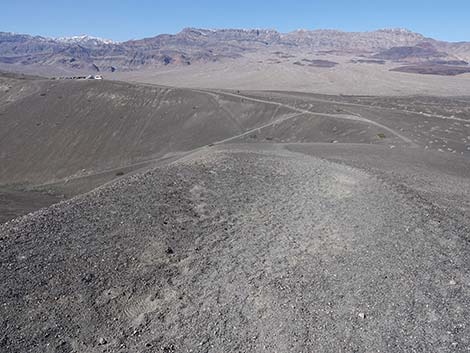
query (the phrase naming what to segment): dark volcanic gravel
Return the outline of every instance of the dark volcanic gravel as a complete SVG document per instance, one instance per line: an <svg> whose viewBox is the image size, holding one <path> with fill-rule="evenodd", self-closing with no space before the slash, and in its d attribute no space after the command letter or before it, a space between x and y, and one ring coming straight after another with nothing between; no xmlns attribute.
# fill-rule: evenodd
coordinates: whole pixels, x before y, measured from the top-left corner
<svg viewBox="0 0 470 353"><path fill-rule="evenodd" d="M422 65L414 65L398 67L391 70L392 71L420 74L431 75L454 76L463 74L470 73L470 67L466 66L454 66L450 65L430 64L424 64Z"/></svg>
<svg viewBox="0 0 470 353"><path fill-rule="evenodd" d="M403 190L361 170L285 150L249 151L255 147L218 149L214 147L185 158L171 165L126 178L78 197L0 226L0 352L466 352L470 344L470 290L468 225L454 221L451 208L440 209L413 190Z"/></svg>

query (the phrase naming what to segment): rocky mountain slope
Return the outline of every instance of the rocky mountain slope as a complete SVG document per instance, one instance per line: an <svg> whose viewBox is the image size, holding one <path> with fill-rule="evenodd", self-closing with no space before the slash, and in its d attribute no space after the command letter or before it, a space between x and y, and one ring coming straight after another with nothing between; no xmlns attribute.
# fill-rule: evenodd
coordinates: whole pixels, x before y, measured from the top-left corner
<svg viewBox="0 0 470 353"><path fill-rule="evenodd" d="M288 33L281 33L274 30L264 30L258 29L244 30L230 29L214 30L187 28L174 35L165 34L154 37L118 43L93 37L83 36L56 39L0 32L0 63L16 69L36 65L45 66L54 71L59 69L77 71L124 71L164 67L170 65L190 65L195 63L219 61L243 57L248 53L258 53L265 56L276 50L311 53L312 52L370 56L394 48L421 48L425 42L429 49L440 53L439 57L470 60L470 43L448 43L434 40L404 29L386 29L369 32L351 33L333 30L300 30Z"/></svg>

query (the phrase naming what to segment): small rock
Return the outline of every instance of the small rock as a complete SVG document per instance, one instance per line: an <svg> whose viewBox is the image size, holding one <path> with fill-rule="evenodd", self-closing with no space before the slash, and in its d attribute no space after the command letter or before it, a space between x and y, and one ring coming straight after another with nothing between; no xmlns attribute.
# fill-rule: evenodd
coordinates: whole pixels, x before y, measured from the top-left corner
<svg viewBox="0 0 470 353"><path fill-rule="evenodd" d="M99 337L98 344L101 345L105 345L107 342L105 338L101 337L100 339Z"/></svg>
<svg viewBox="0 0 470 353"><path fill-rule="evenodd" d="M456 281L454 280L450 280L449 283L451 285L456 285Z"/></svg>
<svg viewBox="0 0 470 353"><path fill-rule="evenodd" d="M359 318L363 319L367 318L366 317L365 313L362 313L362 312L358 314Z"/></svg>
<svg viewBox="0 0 470 353"><path fill-rule="evenodd" d="M166 254L173 254L174 252L174 250L170 247L169 247L165 250Z"/></svg>

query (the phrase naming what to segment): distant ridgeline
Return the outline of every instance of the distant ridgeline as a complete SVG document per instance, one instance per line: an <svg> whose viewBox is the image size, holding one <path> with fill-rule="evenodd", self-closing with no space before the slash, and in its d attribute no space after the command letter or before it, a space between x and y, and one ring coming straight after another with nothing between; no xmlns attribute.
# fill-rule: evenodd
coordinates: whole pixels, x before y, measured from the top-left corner
<svg viewBox="0 0 470 353"><path fill-rule="evenodd" d="M52 38L0 32L0 67L38 66L47 67L58 72L76 72L82 75L87 72L103 72L130 71L174 65L186 66L195 63L209 63L224 60L235 60L255 52L267 58L278 52L286 53L283 59L287 59L294 48L297 53L327 55L346 55L356 59L356 63L380 63L384 61L401 62L409 64L428 63L435 65L462 65L467 66L470 59L470 42L451 43L440 41L403 29L384 29L371 32L345 32L333 30L302 30L286 33L281 33L274 30L250 29L224 29L216 30L188 28L174 35L164 34L149 38L124 42L116 42L88 36L81 36L66 38ZM306 66L318 65L301 63Z"/></svg>

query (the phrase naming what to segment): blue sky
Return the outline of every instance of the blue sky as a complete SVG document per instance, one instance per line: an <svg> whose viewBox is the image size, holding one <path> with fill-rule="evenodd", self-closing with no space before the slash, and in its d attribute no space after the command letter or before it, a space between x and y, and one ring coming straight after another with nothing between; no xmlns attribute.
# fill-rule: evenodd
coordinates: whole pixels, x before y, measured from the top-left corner
<svg viewBox="0 0 470 353"><path fill-rule="evenodd" d="M287 1L274 0L270 1L242 0L221 1L205 0L152 1L148 0L73 0L0 0L0 31L4 31L51 36L67 36L81 34L87 34L122 41L127 39L148 37L163 33L175 33L186 27L219 28L272 28L284 32L301 28L310 29L326 28L353 31L362 31L393 27L404 27L434 38L452 41L470 41L470 0L445 1L423 0L369 0Z"/></svg>

